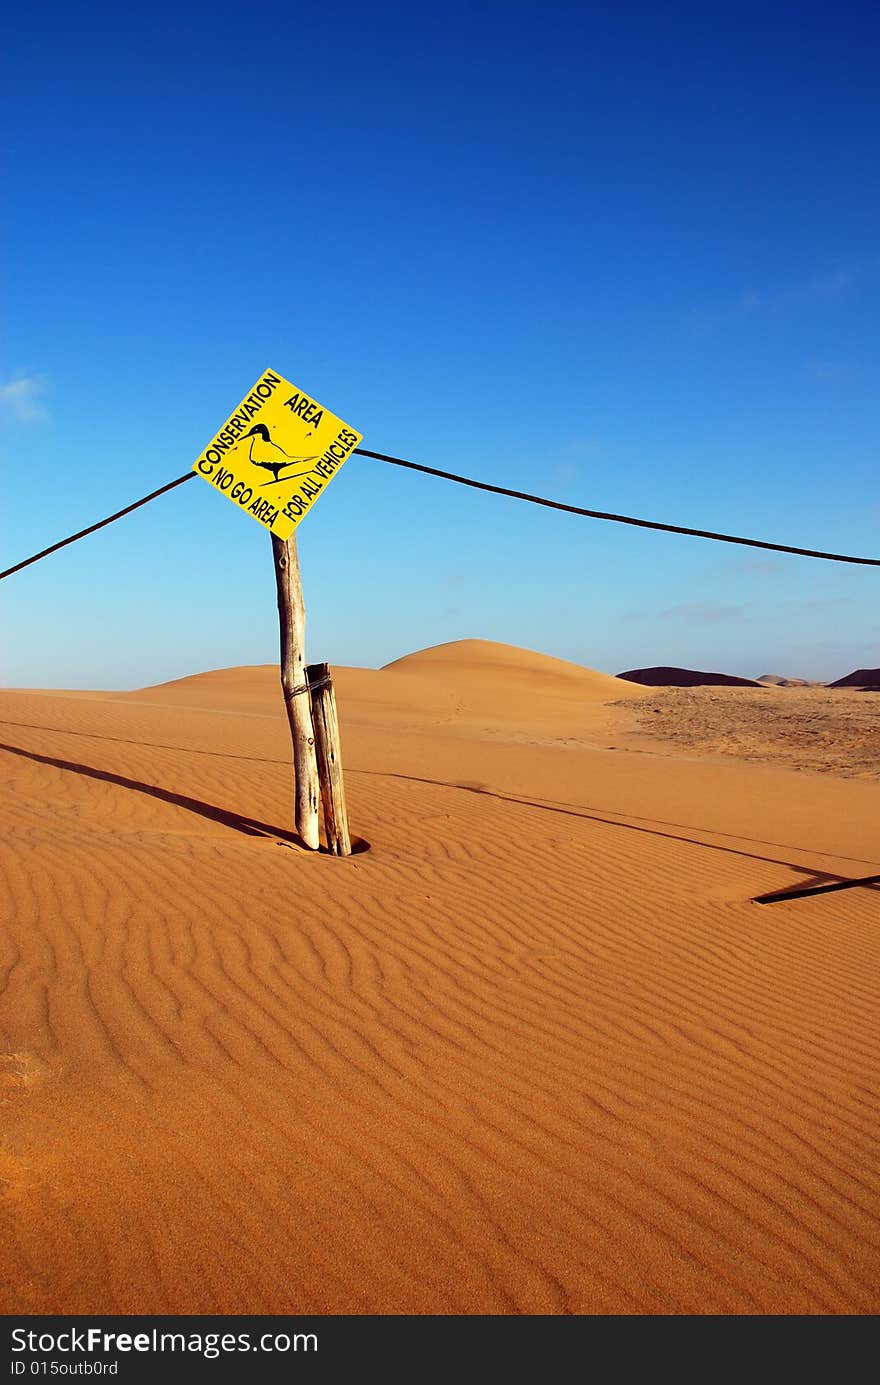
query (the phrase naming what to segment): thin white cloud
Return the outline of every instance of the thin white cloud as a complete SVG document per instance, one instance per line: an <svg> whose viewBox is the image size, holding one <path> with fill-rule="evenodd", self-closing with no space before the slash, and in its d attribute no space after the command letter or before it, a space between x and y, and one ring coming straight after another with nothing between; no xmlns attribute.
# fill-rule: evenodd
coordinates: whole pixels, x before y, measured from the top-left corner
<svg viewBox="0 0 880 1385"><path fill-rule="evenodd" d="M582 458L591 458L601 453L602 448L598 439L592 436L586 435L569 439L560 450L565 454Z"/></svg>
<svg viewBox="0 0 880 1385"><path fill-rule="evenodd" d="M814 359L807 363L805 371L808 378L820 384L833 384L845 381L848 374L848 367L843 363L838 361Z"/></svg>
<svg viewBox="0 0 880 1385"><path fill-rule="evenodd" d="M788 311L837 302L870 288L876 283L878 262L864 263L844 267L839 266L823 274L782 287L758 290L751 286L743 290L737 298L712 308L694 307L687 313L686 324L692 336L702 338L738 319L780 315Z"/></svg>
<svg viewBox="0 0 880 1385"><path fill-rule="evenodd" d="M693 603L682 603L660 612L660 617L667 618L680 619L690 623L711 624L740 623L746 619L743 606L717 604L709 602L695 602Z"/></svg>
<svg viewBox="0 0 880 1385"><path fill-rule="evenodd" d="M823 275L819 275L775 292L761 294L753 293L744 295L740 305L741 310L775 312L788 308L826 302L835 302L865 286L865 272L862 267L838 268Z"/></svg>
<svg viewBox="0 0 880 1385"><path fill-rule="evenodd" d="M786 566L781 558L765 558L751 557L734 561L724 567L723 571L725 575L729 572L752 575L777 574Z"/></svg>
<svg viewBox="0 0 880 1385"><path fill-rule="evenodd" d="M29 423L41 421L46 418L46 410L41 401L45 390L45 384L42 377L21 374L0 383L0 407L6 415L21 423Z"/></svg>
<svg viewBox="0 0 880 1385"><path fill-rule="evenodd" d="M839 268L831 273L814 278L799 291L798 297L809 299L837 299L844 296L857 286L859 275L859 270Z"/></svg>
<svg viewBox="0 0 880 1385"><path fill-rule="evenodd" d="M766 299L756 292L751 290L743 293L738 300L737 307L740 312L747 313L759 311L765 305Z"/></svg>

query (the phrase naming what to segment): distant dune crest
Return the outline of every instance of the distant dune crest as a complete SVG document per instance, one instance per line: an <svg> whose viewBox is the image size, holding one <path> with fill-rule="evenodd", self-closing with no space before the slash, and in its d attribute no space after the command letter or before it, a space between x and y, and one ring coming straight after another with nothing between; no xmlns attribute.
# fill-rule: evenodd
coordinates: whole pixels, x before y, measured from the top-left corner
<svg viewBox="0 0 880 1385"><path fill-rule="evenodd" d="M672 666L659 666L626 671L617 676L622 680L652 687L672 686L679 687L712 686L741 686L758 688L764 686L758 681L727 674L686 669Z"/></svg>
<svg viewBox="0 0 880 1385"><path fill-rule="evenodd" d="M880 690L880 668L870 669L857 669L852 673L828 685L833 688L861 688L873 690Z"/></svg>
<svg viewBox="0 0 880 1385"><path fill-rule="evenodd" d="M587 701L634 696L636 686L655 687L731 686L761 688L797 688L812 687L880 689L880 669L859 669L829 684L767 672L755 680L721 672L696 670L673 666L656 666L632 669L615 676L556 657L501 642L479 639L463 639L421 649L394 660L377 670L359 669L360 676L376 678L386 674L406 674L432 679L439 685L484 683L487 694L491 684L501 693L516 685L521 691L530 686L549 696L579 697ZM230 696L245 691L274 694L278 676L277 664L211 670L143 688L140 693L177 699L195 692Z"/></svg>
<svg viewBox="0 0 880 1385"><path fill-rule="evenodd" d="M608 696L621 695L620 683L617 678L594 669L538 652L499 642L477 639L466 639L426 648L402 657L384 666L382 670L433 675L437 677L460 676L526 680L540 680L544 686L562 682L577 685L592 692L605 692Z"/></svg>
<svg viewBox="0 0 880 1385"><path fill-rule="evenodd" d="M822 686L821 683L797 677L789 677L776 674L766 673L759 676L757 682L766 686L785 687L799 687Z"/></svg>

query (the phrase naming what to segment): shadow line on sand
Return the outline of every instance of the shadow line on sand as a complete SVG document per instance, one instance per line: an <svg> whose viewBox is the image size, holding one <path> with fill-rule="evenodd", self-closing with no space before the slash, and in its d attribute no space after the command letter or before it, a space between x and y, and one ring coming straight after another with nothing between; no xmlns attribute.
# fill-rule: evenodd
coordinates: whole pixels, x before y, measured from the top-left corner
<svg viewBox="0 0 880 1385"><path fill-rule="evenodd" d="M108 735L104 733L79 731L30 723L13 722L0 719L0 725L42 730L61 735L97 740L149 749L159 749L282 767L290 766L290 760L240 755L191 746L170 745ZM358 769L346 765L345 774L397 779L468 792L481 792L508 801L560 813L567 812L574 816L590 816L589 812L576 811L587 806L539 799L527 800L498 793L485 786L452 781L439 781L395 772ZM697 830L692 825L645 817L630 813L620 813L631 820L625 823L597 816L593 820L614 826L629 827L633 830L653 831L660 835L717 850L726 848L673 833L659 833L656 828L638 827L639 823L653 823L663 827L679 828L684 831ZM706 835L751 842L755 844L788 849L790 845L707 828ZM851 858L841 853L820 852L840 860L850 860L862 864L870 864L865 858ZM754 859L785 865L789 863L755 854ZM750 855L744 852L728 848L732 854ZM810 847L792 847L796 850L810 850Z"/></svg>
<svg viewBox="0 0 880 1385"><path fill-rule="evenodd" d="M147 749L158 749L203 755L219 758L227 758L259 764L286 765L289 761L261 757L238 755L229 752L221 752L199 747L171 745L109 735L105 733L79 731L68 728L47 726L39 724L8 721L0 717L0 725L26 729L35 729L56 734L92 740L100 740L123 745L131 745Z"/></svg>
<svg viewBox="0 0 880 1385"><path fill-rule="evenodd" d="M504 794L481 785L439 780L388 771L348 769L347 774L394 779L491 797L497 800L695 846L708 850L781 866L805 877L797 887L753 897L751 901L763 904L856 887L880 889L880 875L849 879L805 865L704 841L632 822L622 822L582 808ZM77 763L45 756L0 742L0 748L58 768L80 773L154 796L250 835L278 838L290 844L304 846L298 835L218 808L170 791ZM12 725L122 743L271 764L284 765L285 761L241 756L189 747L159 745L128 740L99 733L79 732L25 723L2 722ZM353 855L369 849L368 844L358 840ZM705 829L710 835L727 836L733 835ZM685 826L666 822L666 826Z"/></svg>
<svg viewBox="0 0 880 1385"><path fill-rule="evenodd" d="M398 779L435 786L452 788L544 811L590 821L624 830L696 846L708 850L784 867L804 877L806 882L790 892L775 892L774 900L859 886L874 888L880 887L880 876L870 876L857 879L846 879L833 873L820 871L814 867L781 859L744 851L740 849L708 842L653 828L607 818L596 813L500 793L481 785L459 783L455 784L414 776L378 771L355 770L351 773ZM760 903L771 902L771 896L758 896L751 901Z"/></svg>
<svg viewBox="0 0 880 1385"><path fill-rule="evenodd" d="M834 883L803 886L769 893L755 897L753 901L760 904L769 904L816 895L825 894L856 887L866 887L877 888L880 884L880 874L876 875L839 881Z"/></svg>
<svg viewBox="0 0 880 1385"><path fill-rule="evenodd" d="M179 793L78 762L71 762L0 742L0 749L46 765L145 794L231 828L246 835L281 841L290 845L304 846L296 833L218 807Z"/></svg>

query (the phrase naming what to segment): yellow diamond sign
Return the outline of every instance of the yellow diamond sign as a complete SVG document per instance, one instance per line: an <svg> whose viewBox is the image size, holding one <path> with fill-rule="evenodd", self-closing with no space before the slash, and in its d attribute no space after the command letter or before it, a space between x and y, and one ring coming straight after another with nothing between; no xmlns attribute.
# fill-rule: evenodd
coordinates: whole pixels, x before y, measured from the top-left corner
<svg viewBox="0 0 880 1385"><path fill-rule="evenodd" d="M303 391L273 371L267 369L203 452L193 469L234 504L281 539L287 539L362 439L361 435Z"/></svg>

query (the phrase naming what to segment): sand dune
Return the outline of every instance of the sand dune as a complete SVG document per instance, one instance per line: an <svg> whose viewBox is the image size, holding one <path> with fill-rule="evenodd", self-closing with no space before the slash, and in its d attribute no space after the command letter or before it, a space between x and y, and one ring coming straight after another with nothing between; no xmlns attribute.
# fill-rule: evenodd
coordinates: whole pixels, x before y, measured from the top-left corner
<svg viewBox="0 0 880 1385"><path fill-rule="evenodd" d="M494 735L500 729L529 738L542 734L545 740L573 742L608 722L607 705L611 700L646 697L645 690L601 672L538 653L488 641L466 640L418 651L377 670L334 668L337 689L358 722L380 726L391 724L445 730L452 735ZM212 671L141 690L128 696L140 701L277 715L278 669L273 665Z"/></svg>
<svg viewBox="0 0 880 1385"><path fill-rule="evenodd" d="M524 652L464 641L371 670L337 670L352 828L370 847L345 862L293 846L288 737L274 669L227 669L128 694L0 694L5 893L0 1258L5 1312L867 1313L880 1309L880 1167L876 1070L880 1048L877 884L760 906L755 895L880 875L880 785L680 752L627 728L660 694Z"/></svg>
<svg viewBox="0 0 880 1385"><path fill-rule="evenodd" d="M765 673L758 677L757 682L764 685L788 688L789 687L803 687L822 686L821 684L805 679L775 674Z"/></svg>
<svg viewBox="0 0 880 1385"><path fill-rule="evenodd" d="M498 701L498 693L512 684L528 690L541 699L553 697L595 700L633 693L617 678L558 658L496 642L473 639L453 642L419 651L385 665L385 670L426 675L435 680L449 678L458 683L464 679L485 681Z"/></svg>
<svg viewBox="0 0 880 1385"><path fill-rule="evenodd" d="M553 739L575 740L580 734L592 731L605 720L602 708L613 699L643 697L646 693L615 677L556 658L502 644L479 640L465 640L423 650L387 665L369 684L369 695L399 705L401 698L409 710L431 711L446 724L475 728L483 735L502 725L519 728L524 735L541 729ZM368 691L362 681L355 691Z"/></svg>
<svg viewBox="0 0 880 1385"><path fill-rule="evenodd" d="M723 673L701 671L671 666L658 666L631 670L619 674L619 679L651 687L665 687L732 686L755 687L763 686L759 680L753 680Z"/></svg>
<svg viewBox="0 0 880 1385"><path fill-rule="evenodd" d="M852 673L828 685L833 688L839 688L852 687L871 690L880 689L880 669L858 669Z"/></svg>

